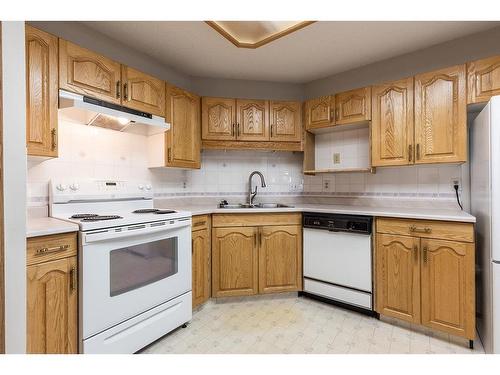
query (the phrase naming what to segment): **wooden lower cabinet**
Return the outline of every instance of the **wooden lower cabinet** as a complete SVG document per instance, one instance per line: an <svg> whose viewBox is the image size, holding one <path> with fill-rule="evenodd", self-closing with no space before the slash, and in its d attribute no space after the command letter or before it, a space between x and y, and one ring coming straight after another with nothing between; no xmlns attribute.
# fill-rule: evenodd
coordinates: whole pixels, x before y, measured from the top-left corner
<svg viewBox="0 0 500 375"><path fill-rule="evenodd" d="M417 229L421 227L428 230L417 231L412 235L397 235L383 232L396 232L401 231L402 220L394 219L394 228L391 228L391 219L378 219L377 225L375 256L376 266L375 290L376 298L376 311L381 314L404 320L472 340L475 339L475 246L473 237L466 235L462 241L444 239L459 228L466 233L473 229L473 224L438 222L433 226L427 221L412 221L410 226ZM442 230L445 226L449 227L448 231ZM435 227L441 229L434 232Z"/></svg>
<svg viewBox="0 0 500 375"><path fill-rule="evenodd" d="M211 239L209 219L210 219L208 215L203 215L201 216L193 217L192 244L192 304L194 308L210 299L211 281Z"/></svg>
<svg viewBox="0 0 500 375"><path fill-rule="evenodd" d="M78 311L77 307L78 295L76 274L77 266L77 257L70 257L33 265L27 267L27 353L69 354L78 352Z"/></svg>
<svg viewBox="0 0 500 375"><path fill-rule="evenodd" d="M297 291L301 289L302 281L302 228L299 226L266 226L259 229L259 238L260 242L259 257L259 293L267 293L291 291Z"/></svg>

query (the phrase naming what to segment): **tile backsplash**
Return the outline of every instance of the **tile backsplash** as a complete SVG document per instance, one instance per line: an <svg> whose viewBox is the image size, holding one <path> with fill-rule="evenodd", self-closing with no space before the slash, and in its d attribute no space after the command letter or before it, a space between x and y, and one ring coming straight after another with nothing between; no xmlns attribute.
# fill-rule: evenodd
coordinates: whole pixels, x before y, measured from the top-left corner
<svg viewBox="0 0 500 375"><path fill-rule="evenodd" d="M159 168L151 169L147 167L147 144L145 136L123 133L59 120L59 158L42 161L28 159L28 205L33 206L46 205L48 201L48 183L50 179L113 179L152 182L156 197L192 196L243 196L247 193L249 174L255 170L261 171L266 178L267 188L258 188L262 195L315 195L379 197L409 197L453 200L455 195L450 182L455 177L464 182L468 177L464 174L467 168L456 165L422 166L391 168L378 168L376 174L362 173L321 174L314 176L303 176L302 171L302 153L251 151L226 151L206 150L202 152L202 168L198 170L188 170ZM346 135L340 145L343 154L354 152L358 161L368 157L361 143L363 128L355 134ZM346 144L357 145L351 150ZM257 176L253 184L259 183Z"/></svg>

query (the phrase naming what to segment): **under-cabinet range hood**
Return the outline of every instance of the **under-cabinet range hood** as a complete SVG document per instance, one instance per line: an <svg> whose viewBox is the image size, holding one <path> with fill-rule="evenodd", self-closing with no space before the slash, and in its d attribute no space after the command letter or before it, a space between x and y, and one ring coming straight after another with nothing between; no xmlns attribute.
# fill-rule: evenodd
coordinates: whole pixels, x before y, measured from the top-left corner
<svg viewBox="0 0 500 375"><path fill-rule="evenodd" d="M144 112L135 110L118 105L82 95L73 93L63 90L59 90L59 113L62 118L71 121L92 126L96 126L118 131L146 135L153 135L165 132L170 128L170 124L166 123L163 117L157 116Z"/></svg>

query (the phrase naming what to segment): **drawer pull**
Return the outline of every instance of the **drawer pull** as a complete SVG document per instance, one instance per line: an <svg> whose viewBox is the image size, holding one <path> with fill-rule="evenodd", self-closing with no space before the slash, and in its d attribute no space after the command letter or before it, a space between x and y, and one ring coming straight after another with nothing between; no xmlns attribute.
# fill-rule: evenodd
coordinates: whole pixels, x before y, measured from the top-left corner
<svg viewBox="0 0 500 375"><path fill-rule="evenodd" d="M206 225L206 221L200 221L202 222L197 222L193 224L193 227L205 226Z"/></svg>
<svg viewBox="0 0 500 375"><path fill-rule="evenodd" d="M36 255L43 255L48 253L52 253L66 250L70 247L69 246L67 243L66 245L62 245L54 247L50 247L41 248L36 250Z"/></svg>
<svg viewBox="0 0 500 375"><path fill-rule="evenodd" d="M72 267L70 271L70 289L71 291L75 291L76 290L77 280L77 275L76 268L74 267Z"/></svg>
<svg viewBox="0 0 500 375"><path fill-rule="evenodd" d="M416 226L413 225L409 227L409 231L411 232L420 233L430 233L432 232L432 228L427 227L421 228L416 227Z"/></svg>

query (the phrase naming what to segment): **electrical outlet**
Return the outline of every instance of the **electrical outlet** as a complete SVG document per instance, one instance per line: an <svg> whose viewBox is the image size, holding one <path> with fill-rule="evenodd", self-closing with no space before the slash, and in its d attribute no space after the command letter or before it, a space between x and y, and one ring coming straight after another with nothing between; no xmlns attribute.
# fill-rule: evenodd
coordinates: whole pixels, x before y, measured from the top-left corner
<svg viewBox="0 0 500 375"><path fill-rule="evenodd" d="M454 190L454 186L457 185L459 186L459 191L463 190L462 189L462 186L460 177L453 177L451 180L451 186L452 190Z"/></svg>
<svg viewBox="0 0 500 375"><path fill-rule="evenodd" d="M340 153L334 153L333 156L333 163L336 164L340 164Z"/></svg>
<svg viewBox="0 0 500 375"><path fill-rule="evenodd" d="M324 179L323 182L323 189L324 191L328 191L331 183L330 180Z"/></svg>

